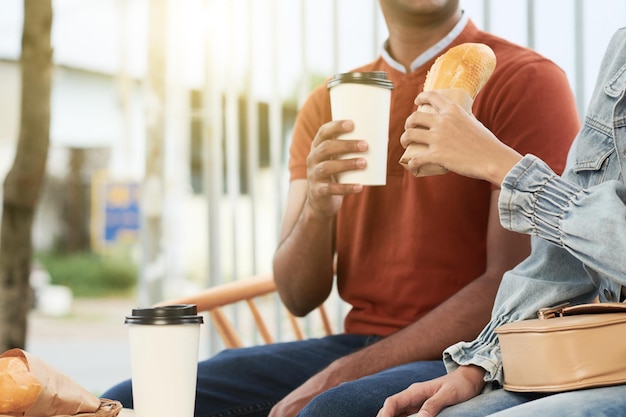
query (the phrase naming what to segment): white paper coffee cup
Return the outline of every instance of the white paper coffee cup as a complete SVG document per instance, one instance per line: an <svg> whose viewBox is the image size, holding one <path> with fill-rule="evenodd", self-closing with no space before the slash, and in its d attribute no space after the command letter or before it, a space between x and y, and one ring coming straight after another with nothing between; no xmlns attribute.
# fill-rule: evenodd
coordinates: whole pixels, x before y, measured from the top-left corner
<svg viewBox="0 0 626 417"><path fill-rule="evenodd" d="M366 185L386 185L387 163L391 90L393 89L393 83L387 79L387 73L380 71L372 72L358 72L337 74L326 84L330 92L332 120L353 120L355 130L339 136L338 139L359 139L366 140L369 145L367 152L344 154L342 159L363 157L367 160L367 168L345 172L338 175L338 183L356 183Z"/></svg>
<svg viewBox="0 0 626 417"><path fill-rule="evenodd" d="M203 317L198 315L196 305L171 305L161 307L138 309L133 309L131 316L127 316L125 322L128 326L131 357L131 371L134 411L136 417L194 417L200 325L203 321Z"/></svg>

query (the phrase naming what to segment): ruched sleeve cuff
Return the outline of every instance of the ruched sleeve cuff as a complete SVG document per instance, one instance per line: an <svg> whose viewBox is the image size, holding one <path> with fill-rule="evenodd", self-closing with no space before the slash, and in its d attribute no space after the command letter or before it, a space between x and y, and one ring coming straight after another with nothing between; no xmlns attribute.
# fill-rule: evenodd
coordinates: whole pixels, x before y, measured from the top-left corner
<svg viewBox="0 0 626 417"><path fill-rule="evenodd" d="M460 366L473 365L483 368L486 372L484 379L486 383L492 383L486 385L486 389L496 386L502 386L504 377L503 372L500 349L495 329L510 320L505 316L501 316L491 321L482 331L478 337L472 342L460 342L447 348L443 354L444 363L448 372L452 371Z"/></svg>
<svg viewBox="0 0 626 417"><path fill-rule="evenodd" d="M499 201L499 212L501 225L509 230L537 236L561 245L563 244L560 229L560 222L564 214L578 193L582 192L581 188L563 179L552 171L548 165L536 156L529 154L522 158L509 172L502 183Z"/></svg>

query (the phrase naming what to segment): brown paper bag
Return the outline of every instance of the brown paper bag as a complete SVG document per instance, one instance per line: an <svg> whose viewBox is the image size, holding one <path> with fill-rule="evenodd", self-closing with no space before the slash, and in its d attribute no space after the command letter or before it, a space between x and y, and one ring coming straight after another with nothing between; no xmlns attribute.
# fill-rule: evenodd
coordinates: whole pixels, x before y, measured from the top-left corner
<svg viewBox="0 0 626 417"><path fill-rule="evenodd" d="M123 408L119 402L98 398L85 389L68 376L49 365L40 359L20 349L12 349L3 353L0 357L18 357L24 359L30 372L41 384L42 390L34 404L24 413L24 417L116 417ZM0 417L10 417L1 415Z"/></svg>

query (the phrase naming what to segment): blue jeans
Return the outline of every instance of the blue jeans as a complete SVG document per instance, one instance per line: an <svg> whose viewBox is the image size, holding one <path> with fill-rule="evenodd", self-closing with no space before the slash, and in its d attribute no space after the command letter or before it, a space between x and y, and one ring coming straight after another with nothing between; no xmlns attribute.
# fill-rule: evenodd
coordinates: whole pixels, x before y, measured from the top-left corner
<svg viewBox="0 0 626 417"><path fill-rule="evenodd" d="M273 405L333 361L364 347L379 338L355 335L334 335L318 339L274 344L238 349L225 350L211 358L199 363L195 417L232 417L237 416L256 417L267 416ZM415 381L431 379L446 374L442 360L408 364L348 383L342 384L317 397L300 413L300 417L350 417L375 416L388 396L404 389ZM120 401L126 408L132 408L132 398L131 381L127 380L108 390L102 397Z"/></svg>
<svg viewBox="0 0 626 417"><path fill-rule="evenodd" d="M553 417L626 417L626 385L579 390L554 394L524 393L509 392L502 389L495 390L478 396L466 402L444 409L437 417L526 417L530 416Z"/></svg>

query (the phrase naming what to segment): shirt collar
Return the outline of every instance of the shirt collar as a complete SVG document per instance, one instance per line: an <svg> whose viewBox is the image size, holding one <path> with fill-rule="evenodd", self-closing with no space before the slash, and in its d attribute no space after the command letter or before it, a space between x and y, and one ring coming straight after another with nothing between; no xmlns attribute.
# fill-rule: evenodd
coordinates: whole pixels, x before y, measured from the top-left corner
<svg viewBox="0 0 626 417"><path fill-rule="evenodd" d="M433 58L437 56L455 40L460 34L468 23L469 18L464 11L461 17L452 30L438 42L415 59L410 66L411 73ZM383 46L381 55L388 65L397 70L403 73L407 72L404 66L392 58L388 51L388 40L386 40Z"/></svg>

